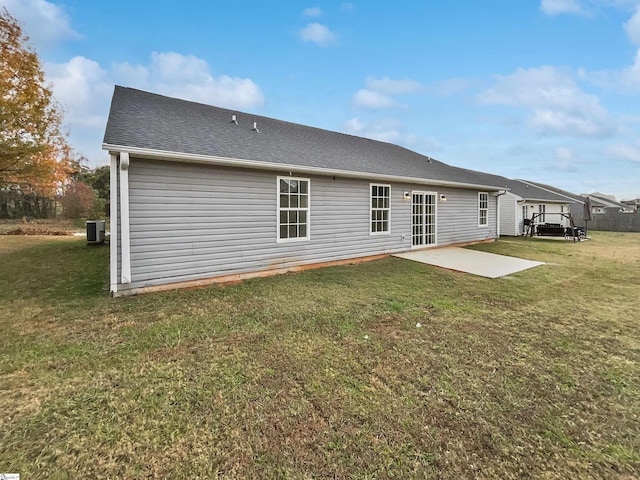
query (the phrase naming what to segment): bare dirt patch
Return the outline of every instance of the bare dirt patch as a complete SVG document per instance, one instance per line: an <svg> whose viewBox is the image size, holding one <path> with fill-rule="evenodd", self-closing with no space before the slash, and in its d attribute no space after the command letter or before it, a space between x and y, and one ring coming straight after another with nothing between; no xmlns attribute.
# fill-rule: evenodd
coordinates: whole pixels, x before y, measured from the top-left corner
<svg viewBox="0 0 640 480"><path fill-rule="evenodd" d="M72 236L73 232L65 230L62 230L50 227L20 227L2 232L1 231L0 235L26 235L49 236Z"/></svg>

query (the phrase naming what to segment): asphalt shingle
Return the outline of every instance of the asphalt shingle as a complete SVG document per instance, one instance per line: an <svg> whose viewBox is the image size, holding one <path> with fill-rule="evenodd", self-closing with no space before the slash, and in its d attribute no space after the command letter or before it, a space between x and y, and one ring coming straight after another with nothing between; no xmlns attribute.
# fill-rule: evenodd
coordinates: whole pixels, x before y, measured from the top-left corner
<svg viewBox="0 0 640 480"><path fill-rule="evenodd" d="M574 203L584 203L585 198L577 194L549 185L538 182L534 182L529 180L523 180L523 182L539 187L546 190L549 190L562 196L568 197L574 201Z"/></svg>
<svg viewBox="0 0 640 480"><path fill-rule="evenodd" d="M168 97L125 87L116 86L113 97L104 139L105 148L117 146L141 148L167 152L239 159L302 167L323 168L332 170L394 176L486 186L496 190L505 188L505 178L452 166L397 145L260 116ZM232 123L232 115L236 116L238 124ZM259 133L252 128L256 122Z"/></svg>
<svg viewBox="0 0 640 480"><path fill-rule="evenodd" d="M574 201L562 195L549 191L545 189L521 180L509 180L509 186L510 192L520 196L521 197L528 200L539 200L547 202L568 203L574 203Z"/></svg>

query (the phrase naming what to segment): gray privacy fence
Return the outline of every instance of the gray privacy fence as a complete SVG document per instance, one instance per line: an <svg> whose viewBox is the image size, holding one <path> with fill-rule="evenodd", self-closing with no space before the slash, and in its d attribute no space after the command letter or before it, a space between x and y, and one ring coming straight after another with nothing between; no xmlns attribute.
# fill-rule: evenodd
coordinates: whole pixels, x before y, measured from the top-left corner
<svg viewBox="0 0 640 480"><path fill-rule="evenodd" d="M630 213L609 212L602 214L594 214L592 220L588 222L588 230L610 231L623 232L640 232L640 212Z"/></svg>

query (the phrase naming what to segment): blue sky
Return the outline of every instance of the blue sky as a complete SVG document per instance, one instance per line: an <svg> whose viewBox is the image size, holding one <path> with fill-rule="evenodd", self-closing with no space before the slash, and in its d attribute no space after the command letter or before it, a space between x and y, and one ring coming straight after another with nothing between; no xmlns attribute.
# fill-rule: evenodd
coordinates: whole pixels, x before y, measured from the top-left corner
<svg viewBox="0 0 640 480"><path fill-rule="evenodd" d="M186 1L182 2L54 0L0 0L23 24L41 58L57 98L65 108L71 143L95 165L108 162L101 145L113 85L118 84L295 122L396 143L451 164L507 176L545 182L578 193L601 191L622 199L640 196L640 0L532 0L359 2L325 1Z"/></svg>

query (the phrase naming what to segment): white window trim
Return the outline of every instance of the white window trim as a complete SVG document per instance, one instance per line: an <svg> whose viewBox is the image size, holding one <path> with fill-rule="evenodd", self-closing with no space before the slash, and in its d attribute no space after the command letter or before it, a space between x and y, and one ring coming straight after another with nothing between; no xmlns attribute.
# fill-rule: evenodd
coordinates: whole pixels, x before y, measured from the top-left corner
<svg viewBox="0 0 640 480"><path fill-rule="evenodd" d="M434 214L435 218L433 235L434 237L434 243L426 244L426 231L423 231L422 237L423 239L423 243L418 245L413 245L413 231L411 231L410 239L411 245L411 249L421 249L437 247L438 245L438 199L439 197L438 192L432 191L415 190L411 191L410 216L411 229L413 226L413 194L425 195L425 201L427 195L434 197ZM422 217L424 221L424 218L427 212L423 212ZM425 225L423 220L423 229Z"/></svg>
<svg viewBox="0 0 640 480"><path fill-rule="evenodd" d="M488 227L489 225L489 196L488 192L478 192L478 227ZM483 209L482 207L481 209L481 197L482 195L486 195L487 201L487 207ZM486 223L482 224L483 223L480 223L481 218L481 214L480 214L482 210L486 210Z"/></svg>
<svg viewBox="0 0 640 480"><path fill-rule="evenodd" d="M369 186L368 196L369 200L369 235L372 236L386 235L390 235L391 231L391 209L392 193L390 184L370 183ZM375 232L372 231L372 214L373 210L372 203L372 186L383 187L388 187L389 191L389 207L385 209L375 209L378 210L387 210L388 214L387 219L388 229L387 231Z"/></svg>
<svg viewBox="0 0 640 480"><path fill-rule="evenodd" d="M310 178L287 176L277 176L276 185L276 196L277 200L276 217L276 243L288 243L306 241L310 241L311 221L310 211L311 209L311 183ZM280 203L280 179L289 180L306 181L308 185L307 195L308 197L307 208L296 208L293 210L303 210L307 212L307 233L306 237L301 237L281 239L280 236L280 214L281 210ZM284 209L287 211L292 210L289 208Z"/></svg>

